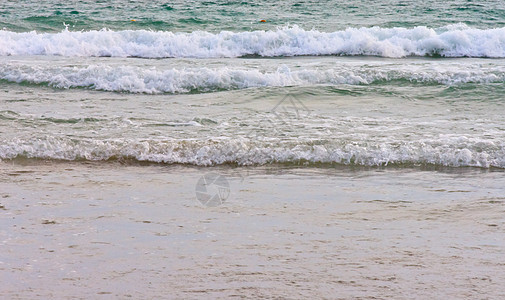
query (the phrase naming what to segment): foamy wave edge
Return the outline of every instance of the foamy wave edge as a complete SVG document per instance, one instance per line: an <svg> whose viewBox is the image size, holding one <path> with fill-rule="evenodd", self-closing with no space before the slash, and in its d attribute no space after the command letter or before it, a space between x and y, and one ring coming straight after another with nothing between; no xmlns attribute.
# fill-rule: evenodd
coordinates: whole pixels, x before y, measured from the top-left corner
<svg viewBox="0 0 505 300"><path fill-rule="evenodd" d="M423 26L411 28L348 28L344 30L332 32L322 32L315 30L305 30L296 25L268 31L234 32L226 31L215 33L196 31L192 33L138 30L112 31L108 30L72 32L66 29L59 33L15 32L0 30L0 56L19 55L80 56L96 56L162 58L176 57L207 58L236 57L255 55L266 57L309 55L367 55L398 58L408 56L422 56L431 55L447 57L479 57L500 58L505 57L505 28L483 29L471 28L463 24L456 24L434 29Z"/></svg>
<svg viewBox="0 0 505 300"><path fill-rule="evenodd" d="M411 64L407 66L357 66L341 64L330 67L295 69L282 65L273 70L246 69L241 67L191 68L175 68L164 70L126 66L113 67L92 65L85 67L62 67L40 66L36 67L13 64L0 65L0 80L15 83L41 84L60 89L79 88L85 88L104 91L154 94L169 93L185 93L193 91L206 92L262 87L304 86L309 85L337 85L341 84L362 85L400 80L416 83L438 84L451 85L469 83L494 83L505 82L505 68L500 66L493 68L481 68L474 65L438 66L427 66Z"/></svg>
<svg viewBox="0 0 505 300"><path fill-rule="evenodd" d="M228 164L234 164L242 166L278 163L311 165L332 164L371 166L406 165L433 165L455 167L505 168L505 143L476 140L462 137L448 143L420 141L404 143L400 145L392 144L342 143L321 144L312 142L264 143L243 138L205 141L187 140L165 141L143 141L109 140L104 141L90 140L75 141L70 139L49 137L42 139L4 141L0 147L0 161L19 158L76 161L82 160L95 161L123 160L170 164L186 164L200 166L208 166Z"/></svg>

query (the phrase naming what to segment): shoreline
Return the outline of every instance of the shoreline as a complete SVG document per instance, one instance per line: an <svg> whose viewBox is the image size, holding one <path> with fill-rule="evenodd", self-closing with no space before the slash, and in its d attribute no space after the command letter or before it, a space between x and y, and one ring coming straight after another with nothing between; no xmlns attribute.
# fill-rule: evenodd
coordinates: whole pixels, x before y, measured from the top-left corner
<svg viewBox="0 0 505 300"><path fill-rule="evenodd" d="M262 164L253 164L243 165L236 163L227 163L207 165L197 165L189 163L170 163L142 160L138 160L134 158L126 158L102 160L89 160L85 159L73 160L17 157L15 158L0 160L0 168L7 166L11 168L37 166L75 166L84 166L101 168L136 167L156 167L168 169L193 169L205 171L206 170L216 170L220 171L233 170L256 170L256 173L269 172L275 170L293 172L305 170L309 170L317 174L325 174L332 175L327 171L346 172L377 171L397 171L401 170L422 171L448 173L452 174L457 173L469 173L480 172L484 173L493 172L505 172L504 168L492 166L488 167L470 166L448 166L435 164L393 163L385 165L372 165L350 164L319 162L315 163L306 161L294 162L274 162Z"/></svg>

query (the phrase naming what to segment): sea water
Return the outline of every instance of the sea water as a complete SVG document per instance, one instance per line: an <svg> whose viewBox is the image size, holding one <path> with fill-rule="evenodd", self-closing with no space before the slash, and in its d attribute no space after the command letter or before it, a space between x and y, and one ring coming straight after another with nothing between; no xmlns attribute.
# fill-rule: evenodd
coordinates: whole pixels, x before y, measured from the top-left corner
<svg viewBox="0 0 505 300"><path fill-rule="evenodd" d="M208 213L223 217L219 212L198 210L194 187L205 173L217 173L228 179L230 189L221 208L235 213L262 212L273 218L268 224L302 231L293 221L309 209L322 216L346 223L343 233L331 225L321 225L310 232L331 241L335 236L351 236L354 229L363 227L362 219L373 219L377 235L365 245L354 244L348 248L363 255L398 238L413 247L408 232L416 232L424 242L415 247L429 251L430 241L464 234L466 239L454 241L462 249L481 233L487 239L469 247L491 246L457 254L466 259L504 257L499 240L505 222L494 214L503 212L505 163L505 4L501 1L399 1L37 1L1 1L0 6L0 161L3 186L1 203L8 211L32 196L34 203L45 203L48 194L57 206L79 199L101 206L112 216L115 208L110 202L95 202L91 199L114 200L117 205L136 202L132 195L140 194L154 207L163 201L156 182L150 181L168 172L180 189L165 181L177 199L181 215L173 218L183 226L191 218L202 218ZM473 283L474 278L499 279L474 274L442 284L461 287L445 295L457 297L504 294L494 284ZM391 297L414 284L408 280L386 283L398 292L378 294L342 279L347 286L347 296ZM98 197L94 187L102 186L115 190L134 175L144 184L118 196ZM274 243L267 236L276 233L278 250L289 244L288 229L277 231L265 225L257 239ZM469 268L486 274L498 267L476 261L469 265L461 263L448 276L454 276ZM359 219L346 219L339 203L354 203ZM18 245L7 242L21 235L4 229L2 240L14 254ZM433 271L445 263L430 255L437 268L420 258L414 263ZM310 296L303 293L290 293L289 284L279 288L279 297ZM469 230L472 221L489 219L479 234ZM184 251L201 243L201 235L191 230L185 233L199 243L181 246ZM249 241L238 239L234 258L238 260ZM436 220L440 230L428 230L430 238L423 239L421 228L431 228L430 220ZM311 265L294 265L290 268L310 269L324 278L324 271ZM215 292L209 285L204 288L211 295L229 296L238 291ZM32 295L25 288L12 289L6 295ZM336 263L327 254L315 258L323 264ZM82 185L78 182L94 175L88 166L94 166L97 177ZM356 281L355 270L350 266L342 271ZM437 296L425 290L402 295ZM336 290L327 282L329 288L319 290L321 297ZM363 274L364 282L377 274L373 269ZM191 296L182 287L176 294L182 297ZM438 207L443 215L427 211L428 207ZM156 250L157 242L150 240L146 247ZM396 221L415 218L423 224ZM283 277L282 281L298 281L294 275ZM205 272L188 281L201 282ZM271 179L278 184L264 192ZM122 232L116 223L108 232ZM226 242L214 251L228 251ZM297 194L291 191L294 187L307 187ZM201 256L202 263L212 261L211 256ZM70 172L73 181L64 176L66 167ZM383 208L369 210L370 202ZM436 245L441 249L449 251L450 245ZM294 203L298 209L281 209ZM33 275L34 286L43 286ZM45 174L36 173L42 163ZM14 263L4 271L17 270ZM135 219L127 209L121 213ZM269 294L245 293L252 297ZM16 225L5 221L5 229ZM433 277L424 283L435 285ZM264 275L270 283L277 279ZM393 253L389 264L397 261ZM123 250L114 255L128 255ZM190 264L183 257L180 264ZM178 236L176 243L186 240Z"/></svg>
<svg viewBox="0 0 505 300"><path fill-rule="evenodd" d="M184 163L197 165L286 163L313 166L320 163L375 166L396 165L429 165L458 167L505 168L505 129L502 117L504 111L505 47L504 9L498 1L479 3L465 1L433 2L399 1L323 2L285 1L278 3L260 1L246 2L185 2L157 3L138 1L78 1L70 2L3 2L0 38L0 77L2 89L0 159L106 160L124 158L161 163ZM298 99L283 102L285 96Z"/></svg>

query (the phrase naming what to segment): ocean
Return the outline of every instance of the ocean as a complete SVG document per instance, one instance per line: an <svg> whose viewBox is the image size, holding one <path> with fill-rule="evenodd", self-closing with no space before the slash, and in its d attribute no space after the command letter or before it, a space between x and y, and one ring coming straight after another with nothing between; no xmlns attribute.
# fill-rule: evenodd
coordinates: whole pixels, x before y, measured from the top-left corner
<svg viewBox="0 0 505 300"><path fill-rule="evenodd" d="M381 0L377 1L63 1L4 1L0 3L0 227L0 273L4 278L0 295L9 298L86 298L101 295L142 298L258 297L303 298L315 296L325 298L502 298L505 220L505 2L497 0L487 1L456 0L440 1Z"/></svg>

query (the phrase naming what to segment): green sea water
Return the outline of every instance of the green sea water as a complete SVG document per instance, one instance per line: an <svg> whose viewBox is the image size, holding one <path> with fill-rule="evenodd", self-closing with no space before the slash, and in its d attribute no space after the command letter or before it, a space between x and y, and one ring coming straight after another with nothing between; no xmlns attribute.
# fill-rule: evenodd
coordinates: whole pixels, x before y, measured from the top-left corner
<svg viewBox="0 0 505 300"><path fill-rule="evenodd" d="M505 127L503 123L505 70L505 6L502 1L429 1L65 1L3 1L0 5L0 85L2 91L0 113L0 159L109 160L127 160L169 164L216 165L261 165L275 163L314 166L350 165L369 166L422 166L505 168Z"/></svg>
<svg viewBox="0 0 505 300"><path fill-rule="evenodd" d="M505 26L505 9L501 0L481 1L455 0L445 1L429 0L425 1L405 0L377 1L364 0L356 1L257 1L124 1L120 0L106 1L5 1L0 4L0 28L18 32L35 30L41 32L58 32L64 28L64 23L74 30L98 30L104 28L113 30L138 29L188 32L199 30L214 32L225 30L239 31L266 30L290 24L296 24L306 29L316 29L326 31L340 30L349 27L365 27L378 26L387 28L423 26L440 27L460 22L476 28L490 28ZM267 23L259 23L264 19Z"/></svg>

